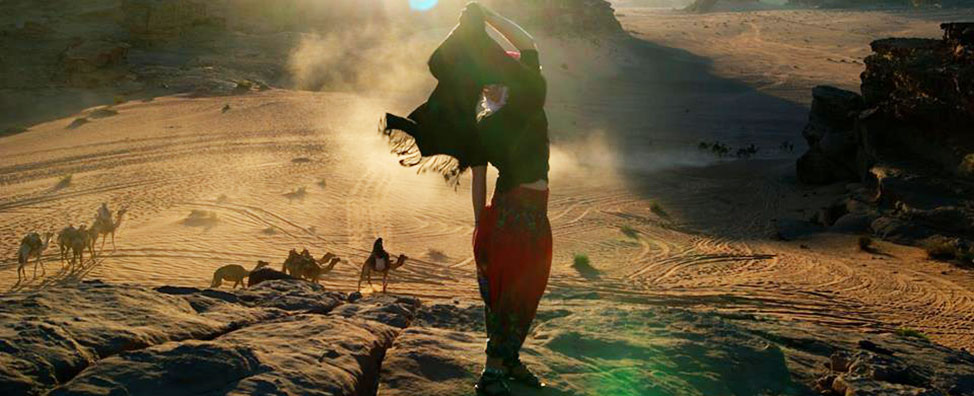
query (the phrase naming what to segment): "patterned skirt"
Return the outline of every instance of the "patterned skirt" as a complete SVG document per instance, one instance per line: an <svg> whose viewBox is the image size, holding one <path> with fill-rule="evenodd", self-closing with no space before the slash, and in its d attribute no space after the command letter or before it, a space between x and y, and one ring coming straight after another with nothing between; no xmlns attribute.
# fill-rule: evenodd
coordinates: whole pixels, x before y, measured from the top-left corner
<svg viewBox="0 0 974 396"><path fill-rule="evenodd" d="M486 352L489 357L501 358L510 363L517 361L520 349L526 337L547 284L552 258L552 236L547 214L548 192L520 187L494 195L491 204L486 206L474 235L474 249L480 292L485 304L486 326L488 338Z"/></svg>

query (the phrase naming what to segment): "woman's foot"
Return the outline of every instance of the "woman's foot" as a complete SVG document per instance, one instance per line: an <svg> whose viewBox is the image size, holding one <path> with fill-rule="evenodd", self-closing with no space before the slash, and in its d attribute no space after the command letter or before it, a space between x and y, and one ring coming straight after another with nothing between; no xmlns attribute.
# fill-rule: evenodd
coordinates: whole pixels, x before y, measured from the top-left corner
<svg viewBox="0 0 974 396"><path fill-rule="evenodd" d="M546 388L546 383L534 374L519 360L518 360L511 364L506 365L508 373L508 377L524 385L538 389Z"/></svg>
<svg viewBox="0 0 974 396"><path fill-rule="evenodd" d="M480 378L475 387L478 396L510 396L511 392L506 382L507 375L502 369L489 367L484 369Z"/></svg>

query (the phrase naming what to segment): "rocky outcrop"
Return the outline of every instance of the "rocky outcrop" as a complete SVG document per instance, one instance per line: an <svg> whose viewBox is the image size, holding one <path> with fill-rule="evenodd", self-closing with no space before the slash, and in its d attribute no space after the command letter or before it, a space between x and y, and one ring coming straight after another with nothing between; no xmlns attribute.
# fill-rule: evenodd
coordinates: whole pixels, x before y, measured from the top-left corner
<svg viewBox="0 0 974 396"><path fill-rule="evenodd" d="M173 38L197 26L206 25L222 28L226 26L225 13L226 2L216 1L188 0L123 0L121 4L122 18L121 23L134 38L147 40Z"/></svg>
<svg viewBox="0 0 974 396"><path fill-rule="evenodd" d="M8 294L0 298L0 394L82 394L229 394L392 395L468 395L481 367L484 342L482 304L465 300L423 302L409 296L369 295L350 302L345 294L327 291L319 285L297 280L272 280L248 289L219 290L169 286L155 288L87 282L74 286ZM739 314L702 313L629 302L596 299L584 297L549 295L543 303L521 358L547 380L555 393L569 395L610 394L825 394L858 395L925 394L974 395L974 356L934 345L924 339L890 334L863 334ZM528 394L525 389L515 388L515 394Z"/></svg>
<svg viewBox="0 0 974 396"><path fill-rule="evenodd" d="M333 309L346 304L344 294L325 291L321 286L301 281L267 281L254 288L227 291L181 287L146 288L86 281L78 286L9 294L1 298L0 325L4 346L0 352L0 394L42 394L54 388L51 394L105 394L119 392L134 394L264 393L374 395L379 364L399 329L368 317L329 315ZM390 313L410 318L415 305L389 301ZM371 303L370 297L360 302Z"/></svg>
<svg viewBox="0 0 974 396"><path fill-rule="evenodd" d="M614 15L614 10L609 2L604 0L493 0L484 2L496 8L501 13L517 20L527 26L535 28L545 33L560 36L587 36L607 34L613 35L624 33L622 27Z"/></svg>
<svg viewBox="0 0 974 396"><path fill-rule="evenodd" d="M856 155L857 141L854 131L856 117L863 109L863 99L859 94L827 86L818 86L813 89L813 101L808 123L802 133L810 148L797 162L798 177L802 182L812 184L826 184L841 180L852 180L856 178Z"/></svg>
<svg viewBox="0 0 974 396"><path fill-rule="evenodd" d="M927 245L930 238L951 240L953 246L958 246L957 258L974 257L967 247L974 236L974 138L969 126L974 124L974 24L954 23L943 25L944 39L882 39L871 44L874 53L865 59L866 68L862 75L861 94L824 86L813 89L813 104L803 136L810 148L795 164L799 180L809 184L827 184L837 182L858 182L851 187L848 199L835 205L847 209L840 218L818 219L825 225L832 225L842 220L841 231L869 232L899 243Z"/></svg>

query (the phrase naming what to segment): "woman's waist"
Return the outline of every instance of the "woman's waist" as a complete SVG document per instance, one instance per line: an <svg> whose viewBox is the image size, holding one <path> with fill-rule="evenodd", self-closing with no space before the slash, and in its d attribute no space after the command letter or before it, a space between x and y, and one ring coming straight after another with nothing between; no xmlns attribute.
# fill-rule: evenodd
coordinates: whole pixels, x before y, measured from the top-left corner
<svg viewBox="0 0 974 396"><path fill-rule="evenodd" d="M522 185L517 185L513 187L505 189L496 189L491 201L491 205L497 209L509 209L540 214L546 214L549 192L547 188L541 189L529 187Z"/></svg>

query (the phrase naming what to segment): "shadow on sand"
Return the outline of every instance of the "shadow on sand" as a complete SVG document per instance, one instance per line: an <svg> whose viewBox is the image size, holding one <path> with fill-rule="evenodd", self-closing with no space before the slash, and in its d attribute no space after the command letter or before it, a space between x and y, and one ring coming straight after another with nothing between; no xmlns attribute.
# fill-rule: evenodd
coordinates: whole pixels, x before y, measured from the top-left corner
<svg viewBox="0 0 974 396"><path fill-rule="evenodd" d="M585 94L578 99L578 117L588 124L563 140L568 146L590 131L601 131L614 156L610 165L639 194L654 202L660 202L680 224L704 232L736 237L770 235L764 227L753 223L767 220L779 189L788 184L795 185L793 166L798 150L783 152L780 148L785 141L804 147L800 132L807 118L807 107L761 92L741 82L720 77L714 74L711 60L678 49L663 47L637 38L627 38L624 46L633 54L634 63L619 67L618 73L586 84ZM759 149L754 159L721 158L698 149L699 143L716 141L734 148L754 145ZM585 152L579 154L582 163L586 163ZM756 210L765 213L755 218Z"/></svg>

